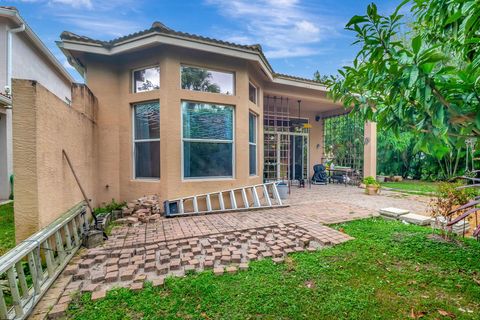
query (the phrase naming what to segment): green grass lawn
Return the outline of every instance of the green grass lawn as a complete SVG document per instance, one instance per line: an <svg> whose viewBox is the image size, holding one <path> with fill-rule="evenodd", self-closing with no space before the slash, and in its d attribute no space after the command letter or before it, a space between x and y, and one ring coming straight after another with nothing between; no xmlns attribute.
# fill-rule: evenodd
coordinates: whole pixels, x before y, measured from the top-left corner
<svg viewBox="0 0 480 320"><path fill-rule="evenodd" d="M0 256L2 255L15 246L15 229L14 222L13 205L12 201L11 203L0 205Z"/></svg>
<svg viewBox="0 0 480 320"><path fill-rule="evenodd" d="M430 239L430 229L377 219L369 219L334 226L357 238L344 244L312 253L299 253L290 256L284 264L274 265L270 259L250 263L250 270L231 275L215 276L210 272L189 275L185 278L168 278L165 287L153 288L148 283L143 291L135 292L125 289L110 290L105 299L92 302L89 294L78 296L70 306L68 312L69 318L82 319L404 319L422 315L422 319L478 319L480 314L480 244L473 241L450 243Z"/></svg>
<svg viewBox="0 0 480 320"><path fill-rule="evenodd" d="M404 191L412 191L416 193L424 194L428 194L434 192L436 192L439 184L438 182L421 181L415 180L406 180L399 182L385 182L380 184L385 187L396 189Z"/></svg>

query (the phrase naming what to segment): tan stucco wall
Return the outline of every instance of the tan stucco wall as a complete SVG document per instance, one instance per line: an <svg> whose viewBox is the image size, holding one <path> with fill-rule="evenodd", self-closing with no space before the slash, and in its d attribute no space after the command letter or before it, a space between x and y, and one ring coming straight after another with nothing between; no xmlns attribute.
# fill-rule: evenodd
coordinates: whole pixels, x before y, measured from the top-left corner
<svg viewBox="0 0 480 320"><path fill-rule="evenodd" d="M319 114L314 112L304 113L304 117L308 118L309 122L312 127L309 131L309 174L310 172L309 179L314 175L313 166L317 164L321 164L322 162L324 151L324 140L323 123L322 119L316 122L315 117Z"/></svg>
<svg viewBox="0 0 480 320"><path fill-rule="evenodd" d="M364 127L364 135L365 139L364 150L364 169L363 167L364 177L371 176L376 177L376 173L377 167L376 165L377 161L377 126L376 122L366 121Z"/></svg>
<svg viewBox="0 0 480 320"><path fill-rule="evenodd" d="M96 204L94 190L96 171L95 159L96 154L94 113L84 115L66 104L40 84L31 80L13 80L13 118L15 189L15 212L16 240L20 241L47 225L77 203L83 198L65 159L62 155L62 148L66 151L87 195L92 196L92 204ZM82 99L75 90L76 99Z"/></svg>
<svg viewBox="0 0 480 320"><path fill-rule="evenodd" d="M97 138L98 142L98 172L97 195L100 202L106 202L112 199L129 200L148 194L158 194L162 200L254 184L261 183L263 174L262 160L263 154L263 134L261 122L263 121L263 93L259 91L259 101L256 106L248 101L248 86L249 76L247 63L222 56L215 56L173 48L163 51L161 47L115 59L95 57L87 58L87 72L88 86L98 99L99 105ZM235 106L235 162L233 179L224 179L182 180L181 167L181 100L186 100L231 105ZM160 166L161 176L160 180L133 180L132 145L132 103L156 100L160 102ZM235 72L236 90L233 96L184 90L180 88L180 64L185 64ZM160 89L142 93L131 93L131 70L150 65L160 65ZM258 142L258 176L249 177L248 144L248 116L250 110L257 114L259 123ZM253 73L250 77L256 82Z"/></svg>

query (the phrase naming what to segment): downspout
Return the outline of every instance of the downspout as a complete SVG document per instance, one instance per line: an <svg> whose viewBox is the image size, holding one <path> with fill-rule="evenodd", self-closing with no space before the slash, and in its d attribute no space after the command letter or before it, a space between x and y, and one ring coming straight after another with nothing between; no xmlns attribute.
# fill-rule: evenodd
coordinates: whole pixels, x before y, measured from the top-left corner
<svg viewBox="0 0 480 320"><path fill-rule="evenodd" d="M13 46L13 33L17 33L25 31L25 24L21 23L19 27L15 28L7 28L7 61L6 84L5 91L11 99L12 91L12 74L13 64L12 60L13 54L12 50ZM7 174L10 180L13 175L13 147L12 118L12 105L7 106L6 114L7 124L7 130L6 134L7 142ZM12 195L12 189L8 192Z"/></svg>
<svg viewBox="0 0 480 320"><path fill-rule="evenodd" d="M11 94L12 73L13 65L12 53L13 43L13 34L25 31L25 27L26 28L24 23L22 23L19 27L15 28L8 28L7 31L7 39L8 43L7 44L7 77L6 81L9 92Z"/></svg>

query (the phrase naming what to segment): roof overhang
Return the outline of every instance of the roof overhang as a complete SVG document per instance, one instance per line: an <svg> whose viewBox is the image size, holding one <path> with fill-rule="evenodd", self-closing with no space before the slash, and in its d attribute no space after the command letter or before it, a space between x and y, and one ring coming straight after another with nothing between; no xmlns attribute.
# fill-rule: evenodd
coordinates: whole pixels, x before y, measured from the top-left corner
<svg viewBox="0 0 480 320"><path fill-rule="evenodd" d="M322 84L283 75L275 74L265 56L260 52L239 47L235 47L225 44L186 37L180 35L168 34L157 32L153 32L121 41L111 46L105 46L99 43L70 39L64 39L57 41L57 45L67 57L70 63L84 76L85 69L81 62L72 52L82 52L101 55L112 56L147 47L159 44L163 44L218 54L241 59L256 63L271 82L304 88L322 91L328 91L328 89Z"/></svg>
<svg viewBox="0 0 480 320"><path fill-rule="evenodd" d="M17 25L25 24L25 33L32 42L55 68L66 80L72 83L74 82L74 79L52 53L45 45L19 14L18 10L12 8L8 8L0 7L0 15L11 20Z"/></svg>

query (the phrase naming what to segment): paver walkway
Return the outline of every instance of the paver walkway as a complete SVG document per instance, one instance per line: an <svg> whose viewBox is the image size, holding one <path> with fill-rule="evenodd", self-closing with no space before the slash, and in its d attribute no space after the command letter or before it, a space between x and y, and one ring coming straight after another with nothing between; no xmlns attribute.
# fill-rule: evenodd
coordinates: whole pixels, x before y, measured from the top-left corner
<svg viewBox="0 0 480 320"><path fill-rule="evenodd" d="M114 287L125 286L135 290L142 289L144 279L151 281L156 285L161 285L166 275L183 276L186 272L213 269L215 274L226 272L234 272L238 269L247 269L249 261L266 258L273 258L275 262L281 262L286 255L293 252L308 250L312 251L325 246L338 244L350 240L349 236L324 225L375 216L381 207L396 206L418 212L425 209L425 201L414 200L410 197L400 197L395 193L384 192L381 196L366 196L361 189L339 185L328 185L302 189L293 187L289 201L290 207L264 210L161 219L155 222L133 227L122 226L114 229L108 241L100 248L85 250L75 257L61 276L64 289L58 289L56 303L50 313L50 317L62 315L71 299L71 293L76 291L91 292L94 299L103 297L106 291ZM34 312L35 317L40 318L46 314L40 306Z"/></svg>

